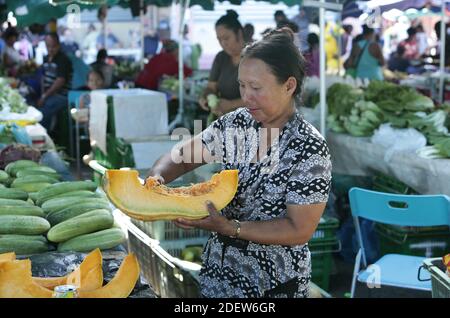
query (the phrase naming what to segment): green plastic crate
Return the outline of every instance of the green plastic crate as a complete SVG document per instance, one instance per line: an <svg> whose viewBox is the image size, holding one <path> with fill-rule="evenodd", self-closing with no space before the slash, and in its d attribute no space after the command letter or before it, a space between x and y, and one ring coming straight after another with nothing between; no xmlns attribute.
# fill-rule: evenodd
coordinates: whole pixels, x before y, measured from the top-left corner
<svg viewBox="0 0 450 318"><path fill-rule="evenodd" d="M93 150L94 154L94 159L98 161L100 164L109 169L118 169L124 167L134 167L135 165L132 149L131 145L120 138L114 138L111 134L107 134L106 140L107 146L107 154L103 153L100 149L96 148Z"/></svg>
<svg viewBox="0 0 450 318"><path fill-rule="evenodd" d="M336 218L330 217L324 217L318 225L318 226L311 239L309 243L314 242L324 239L326 240L333 239L336 237L336 233L337 229L339 226L339 222Z"/></svg>
<svg viewBox="0 0 450 318"><path fill-rule="evenodd" d="M340 251L340 242L335 238L330 239L323 239L309 242L309 247L311 254L311 268L312 266L311 280L321 288L325 290L329 290L329 285L331 273L333 266L333 260L332 253Z"/></svg>
<svg viewBox="0 0 450 318"><path fill-rule="evenodd" d="M438 257L446 254L450 249L450 232L449 228L445 226L433 227L403 227L380 223L376 223L375 230L378 234L380 245L380 252L381 256L393 253L419 256L424 257Z"/></svg>
<svg viewBox="0 0 450 318"><path fill-rule="evenodd" d="M417 191L416 191L404 183L391 176L386 175L380 172L376 171L374 173L372 185L372 189L375 191L390 193L401 194L417 194Z"/></svg>

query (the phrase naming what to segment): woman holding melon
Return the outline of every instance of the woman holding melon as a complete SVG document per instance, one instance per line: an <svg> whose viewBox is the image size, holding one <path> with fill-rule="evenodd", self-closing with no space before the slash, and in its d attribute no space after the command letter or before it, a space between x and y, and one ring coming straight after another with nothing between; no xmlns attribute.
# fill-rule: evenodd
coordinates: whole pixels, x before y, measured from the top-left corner
<svg viewBox="0 0 450 318"><path fill-rule="evenodd" d="M216 23L215 27L217 38L223 50L216 55L209 77L208 85L199 100L200 107L207 111L211 111L214 115L219 116L243 106L242 98L240 98L239 85L237 80L240 58L240 54L244 46L243 28L238 19L238 14L233 10L228 10L226 15L222 16ZM217 101L211 102L213 94L217 99Z"/></svg>
<svg viewBox="0 0 450 318"><path fill-rule="evenodd" d="M327 145L320 133L299 114L296 107L298 97L301 93L305 70L304 60L294 43L294 34L285 28L267 33L263 39L250 44L242 51L238 71L238 83L244 106L221 117L200 134L176 149L184 160L177 164L170 153L159 159L150 171L150 179L169 182L209 161L208 157L220 161L224 170L237 169L239 181L237 191L231 202L219 212L211 202L205 202L210 216L196 220L176 219L176 225L185 228L195 227L212 231L203 253L203 266L199 276L204 297L308 297L311 272L311 258L307 243L315 231L327 203L331 180L331 162ZM195 162L201 149L203 156L202 162Z"/></svg>

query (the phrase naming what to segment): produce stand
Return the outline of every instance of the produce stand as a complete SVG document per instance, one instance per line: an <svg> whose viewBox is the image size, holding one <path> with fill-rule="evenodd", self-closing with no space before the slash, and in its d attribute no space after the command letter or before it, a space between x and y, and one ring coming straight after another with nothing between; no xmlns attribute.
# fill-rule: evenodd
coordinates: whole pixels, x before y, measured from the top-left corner
<svg viewBox="0 0 450 318"><path fill-rule="evenodd" d="M329 131L327 134L327 142L330 149L333 166L333 173L357 176L368 176L373 175L373 171L379 171L385 174L396 178L422 194L443 194L450 195L450 159L428 159L422 158L411 152L395 152L388 162L384 160L387 149L383 146L371 143L370 138L364 137L355 137L345 134L334 133Z"/></svg>

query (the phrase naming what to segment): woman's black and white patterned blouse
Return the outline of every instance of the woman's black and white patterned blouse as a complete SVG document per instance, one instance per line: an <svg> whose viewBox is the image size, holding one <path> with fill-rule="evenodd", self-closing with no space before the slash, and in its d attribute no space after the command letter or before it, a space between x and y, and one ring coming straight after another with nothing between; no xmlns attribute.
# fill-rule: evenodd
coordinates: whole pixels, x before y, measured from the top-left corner
<svg viewBox="0 0 450 318"><path fill-rule="evenodd" d="M258 145L265 140L261 124L255 121L244 107L223 116L202 132L202 142L213 156L222 163L222 169L239 169L239 183L237 192L231 203L221 211L229 219L233 218L244 221L268 220L287 216L286 205L306 205L327 202L331 180L331 162L328 148L321 134L297 112L293 115L279 134L265 156L259 161L254 160L259 149ZM209 297L307 297L311 266L310 253L307 244L295 246L265 245L239 240L233 240L231 245L223 240L222 236L212 233L203 253L203 266L200 275L203 296Z"/></svg>

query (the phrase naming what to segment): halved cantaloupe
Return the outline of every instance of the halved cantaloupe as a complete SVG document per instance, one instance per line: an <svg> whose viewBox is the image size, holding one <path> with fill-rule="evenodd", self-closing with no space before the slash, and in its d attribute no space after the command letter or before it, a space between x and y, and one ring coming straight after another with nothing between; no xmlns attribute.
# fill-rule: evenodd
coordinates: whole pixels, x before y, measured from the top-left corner
<svg viewBox="0 0 450 318"><path fill-rule="evenodd" d="M213 175L209 181L193 185L188 187L172 188L160 184L152 179L148 179L145 185L141 184L138 178L138 172L135 170L108 170L105 175L104 184L104 189L112 203L119 209L130 217L146 221L163 220L171 220L177 218L197 219L205 217L209 215L205 202L209 201L213 202L218 211L223 209L233 198L237 190L238 182L238 170L224 170L217 174Z"/></svg>
<svg viewBox="0 0 450 318"><path fill-rule="evenodd" d="M85 257L82 263L70 274L60 277L33 277L33 281L46 288L53 290L56 286L68 284L77 286L81 290L92 290L103 286L102 255L100 249L95 249Z"/></svg>
<svg viewBox="0 0 450 318"><path fill-rule="evenodd" d="M125 298L129 296L133 290L136 283L139 277L140 272L140 268L136 256L132 253L131 253L125 257L119 269L116 274L110 282L104 286L100 288L93 290L89 291L85 291L81 290L79 293L79 298Z"/></svg>

